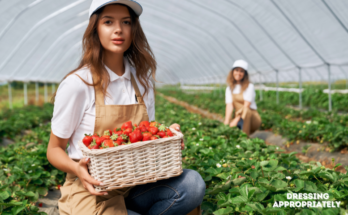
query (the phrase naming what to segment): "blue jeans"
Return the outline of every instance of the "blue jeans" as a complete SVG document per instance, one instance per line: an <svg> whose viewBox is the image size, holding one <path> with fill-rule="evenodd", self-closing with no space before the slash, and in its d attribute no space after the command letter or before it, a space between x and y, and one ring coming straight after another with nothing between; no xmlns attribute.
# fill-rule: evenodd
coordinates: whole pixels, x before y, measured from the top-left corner
<svg viewBox="0 0 348 215"><path fill-rule="evenodd" d="M186 215L202 203L206 187L205 183L199 173L193 170L187 169L183 169L183 173L179 176L143 185L138 185L131 190L125 201L127 209L129 215Z"/></svg>

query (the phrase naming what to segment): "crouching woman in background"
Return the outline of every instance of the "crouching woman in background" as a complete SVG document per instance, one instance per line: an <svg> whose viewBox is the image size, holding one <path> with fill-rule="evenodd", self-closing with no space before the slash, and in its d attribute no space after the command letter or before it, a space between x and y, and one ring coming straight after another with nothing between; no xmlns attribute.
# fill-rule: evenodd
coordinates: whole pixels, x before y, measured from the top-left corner
<svg viewBox="0 0 348 215"><path fill-rule="evenodd" d="M257 110L257 106L255 101L255 97L256 93L253 84L249 82L249 76L247 71L248 65L246 61L242 60L235 61L232 69L229 74L227 78L227 82L228 86L226 89L225 100L226 104L226 108L225 119L224 124L232 127L236 126L248 135L248 136L256 131L261 125L261 118ZM231 122L232 113L235 108L235 115Z"/></svg>

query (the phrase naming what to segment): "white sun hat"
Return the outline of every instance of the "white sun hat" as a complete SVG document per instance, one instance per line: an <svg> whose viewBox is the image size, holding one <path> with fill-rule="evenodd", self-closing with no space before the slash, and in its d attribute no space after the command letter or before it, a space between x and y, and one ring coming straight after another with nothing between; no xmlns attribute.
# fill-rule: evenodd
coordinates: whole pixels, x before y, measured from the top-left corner
<svg viewBox="0 0 348 215"><path fill-rule="evenodd" d="M246 61L242 60L236 60L233 65L232 69L236 68L237 67L243 68L246 72L248 69L248 63Z"/></svg>
<svg viewBox="0 0 348 215"><path fill-rule="evenodd" d="M107 5L114 4L121 4L125 5L129 7L134 11L137 16L140 16L142 13L143 9L141 5L137 2L133 0L93 0L89 10L89 16L90 18L93 14L95 12L99 9Z"/></svg>

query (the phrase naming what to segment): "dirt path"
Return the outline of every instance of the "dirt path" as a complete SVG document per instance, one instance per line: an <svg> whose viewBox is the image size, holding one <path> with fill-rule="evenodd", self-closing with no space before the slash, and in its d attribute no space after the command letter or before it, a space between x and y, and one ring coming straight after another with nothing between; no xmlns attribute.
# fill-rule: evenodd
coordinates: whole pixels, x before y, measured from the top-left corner
<svg viewBox="0 0 348 215"><path fill-rule="evenodd" d="M343 164L334 170L346 173L344 166L348 166L348 153L345 151L338 152L334 152L330 153L324 150L328 147L324 144L303 142L304 141L297 141L299 142L289 144L289 147L285 146L288 140L280 135L273 134L272 132L266 131L258 131L253 134L249 137L262 139L269 145L275 145L285 150L285 152L283 153L298 152L295 156L304 162L317 161L327 168L332 169L336 164L340 163ZM185 108L189 111L193 113L199 114L207 118L223 122L224 118L221 114L211 113L208 111L187 103L188 102L181 101L169 96L165 96L165 95L161 93L156 93L160 96L164 98L170 102L181 106ZM332 158L336 159L332 162Z"/></svg>

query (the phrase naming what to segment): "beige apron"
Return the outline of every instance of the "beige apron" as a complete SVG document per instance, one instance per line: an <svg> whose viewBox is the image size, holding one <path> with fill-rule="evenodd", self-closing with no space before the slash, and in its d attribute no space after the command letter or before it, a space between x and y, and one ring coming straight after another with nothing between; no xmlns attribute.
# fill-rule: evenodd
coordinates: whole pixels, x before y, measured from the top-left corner
<svg viewBox="0 0 348 215"><path fill-rule="evenodd" d="M244 122L243 123L243 127L242 131L248 135L248 136L256 131L261 125L261 118L257 110L255 110L248 108L244 108L244 101L242 89L239 94L232 94L233 100L233 105L235 109L235 116L236 116L240 115Z"/></svg>
<svg viewBox="0 0 348 215"><path fill-rule="evenodd" d="M60 188L62 196L59 200L59 210L61 215L87 215L91 214L104 215L127 215L127 212L124 199L128 196L131 187L108 191L109 195L103 196L95 196L90 194L89 191L84 188L80 180L75 175L68 173L64 185ZM96 115L94 133L102 135L105 130L109 129L113 129L116 127L121 127L124 122L131 121L138 124L142 121L149 121L149 119L144 101L134 78L131 73L131 83L134 88L138 102L138 104L124 105L105 105L102 91L96 88L95 89L95 96L96 104L95 102ZM94 75L92 80L96 80Z"/></svg>
<svg viewBox="0 0 348 215"><path fill-rule="evenodd" d="M61 192L61 197L58 202L60 215L128 215L124 198L128 197L129 191L134 187L131 187L108 191L108 195L104 196L95 196L90 194L89 191L84 188L80 180L75 175L68 173L64 185L60 188ZM124 122L131 121L138 124L142 121L149 121L149 119L144 101L141 95L137 84L132 74L131 75L131 82L136 94L138 104L126 105L104 105L104 97L101 91L95 88L95 93L96 105L95 103L96 115L94 133L103 134L104 131L108 129L112 129L116 127L121 127ZM200 215L200 206L188 214L190 215Z"/></svg>

